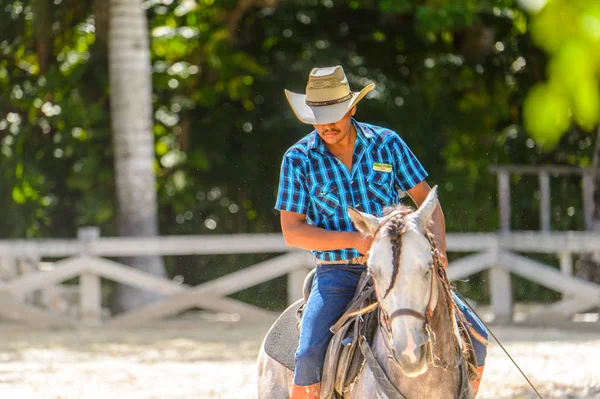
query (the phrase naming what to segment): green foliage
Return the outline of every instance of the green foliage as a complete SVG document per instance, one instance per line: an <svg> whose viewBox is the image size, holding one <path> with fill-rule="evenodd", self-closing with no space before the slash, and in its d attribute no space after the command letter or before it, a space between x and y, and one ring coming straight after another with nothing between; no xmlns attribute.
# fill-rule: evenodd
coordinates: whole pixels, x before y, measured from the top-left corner
<svg viewBox="0 0 600 399"><path fill-rule="evenodd" d="M523 112L524 123L525 127L540 146L550 149L555 148L563 134L570 127L570 110L568 100L562 95L560 91L554 90L549 84L538 84L531 89L524 103Z"/></svg>
<svg viewBox="0 0 600 399"><path fill-rule="evenodd" d="M94 65L89 63L94 40L93 27L84 7L61 6L46 8L44 2L30 3L17 1L11 2L4 1L0 6L10 18L3 18L1 48L4 56L0 68L1 84L0 108L9 111L0 115L0 132L3 169L11 176L2 182L12 188L12 199L18 206L14 209L22 219L19 223L1 224L9 228L1 235L36 236L56 224L55 218L74 218L77 223L103 223L110 217L111 199L103 188L112 185L112 174L103 161L106 145L98 146L98 140L107 136L107 114L92 107L88 113L84 111L89 102L87 97L96 90L107 90L94 85L94 79L85 79L93 75ZM87 207L78 207L76 201L81 198L87 199ZM91 168L104 165L105 171L99 172ZM60 236L67 232L58 230L56 234ZM14 219L14 215L5 215L8 220ZM53 58L52 62L43 61L43 58ZM101 102L106 100L101 97L95 100ZM2 196L11 191L2 190ZM8 202L6 196L0 202ZM49 32L50 36L40 36Z"/></svg>
<svg viewBox="0 0 600 399"><path fill-rule="evenodd" d="M538 13L532 16L531 28L533 41L549 55L550 59L547 73L549 84L531 91L526 102L530 104L526 117L526 128L537 141L547 148L554 148L573 122L586 131L592 131L600 121L600 54L597 50L600 46L600 4L592 0L553 0L548 2ZM546 100L541 99L542 91L550 99ZM553 119L549 116L556 112L561 115Z"/></svg>
<svg viewBox="0 0 600 399"><path fill-rule="evenodd" d="M229 23L238 1L185 1L149 0L144 3L148 13L153 77L154 132L161 234L205 234L279 232L279 217L273 210L281 158L287 148L310 131L310 127L297 122L284 99L283 88L303 92L308 71L315 65L342 64L355 90L374 80L378 88L358 108L357 119L389 127L399 132L429 171L429 184L438 184L449 231L494 231L497 227L496 182L488 167L500 163L537 163L591 164L591 139L572 127L554 151L545 153L523 131L520 106L526 94L546 68L544 55L535 49L528 35L525 16L510 0L452 1L294 0L280 3L275 10L249 8L237 25ZM0 237L74 237L76 228L88 224L100 226L104 236L116 234L106 45L100 15L107 2L59 2L0 0L0 185L0 206ZM167 258L170 273L184 275L186 283L195 284L263 259L266 255L237 255L233 257ZM514 181L514 224L520 228L536 229L538 221L533 182ZM260 301L279 306L286 287L277 280L239 294L240 298L264 296ZM581 125L588 126L594 109L590 94L583 89L570 95ZM552 204L577 206L578 182L569 182L557 192ZM558 212L552 216L554 228L580 228L583 222L575 215ZM471 279L470 295L485 298L483 276ZM595 40L595 18L582 21L587 41ZM560 65L578 51L573 47L547 67L564 71ZM563 74L559 82L590 77L585 67L575 74Z"/></svg>
<svg viewBox="0 0 600 399"><path fill-rule="evenodd" d="M401 14L409 11L412 9L412 5L410 1L406 0L381 0L379 6L380 10L385 13L392 14Z"/></svg>

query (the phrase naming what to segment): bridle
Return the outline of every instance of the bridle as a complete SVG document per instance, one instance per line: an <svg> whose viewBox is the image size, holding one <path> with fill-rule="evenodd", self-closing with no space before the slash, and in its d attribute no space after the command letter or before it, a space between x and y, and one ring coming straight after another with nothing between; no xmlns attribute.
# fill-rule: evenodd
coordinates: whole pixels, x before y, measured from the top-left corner
<svg viewBox="0 0 600 399"><path fill-rule="evenodd" d="M430 293L428 303L425 312L422 313L410 308L402 308L394 310L390 316L383 307L379 305L380 313L380 325L386 339L383 340L392 360L397 363L396 357L392 355L395 351L390 344L391 339L392 341L391 322L396 318L402 316L412 316L424 322L424 327L428 336L427 344L430 345L430 349L432 364L437 367L449 368L449 366L436 364L436 357L433 353L433 348L437 339L431 328L431 323L435 306L434 297L435 282L439 279L439 275L437 271L439 260L435 255L436 249L434 244L429 237L427 237L432 245L432 264L430 268ZM402 216L403 211L395 211L391 213L381 222L373 235L373 241L381 231L384 225L397 216ZM458 367L460 361L458 358L453 367Z"/></svg>
<svg viewBox="0 0 600 399"><path fill-rule="evenodd" d="M427 307L424 313L417 312L416 310L408 308L402 308L394 310L390 316L384 309L380 307L383 321L385 322L386 328L389 328L389 324L396 318L400 316L411 316L423 321L425 324L425 328L429 331L435 305L434 302L435 279L437 278L437 272L434 266L431 266L430 295Z"/></svg>
<svg viewBox="0 0 600 399"><path fill-rule="evenodd" d="M434 288L435 282L438 277L435 261L430 268L430 273L431 277L430 282L430 295L427 307L424 313L421 313L409 308L403 308L395 310L389 317L383 308L381 313L385 314L386 322L390 322L395 318L401 316L412 316L423 321L427 325L430 323L434 308ZM381 231L383 226L387 224L392 219L402 214L402 211L395 211L386 216L386 217L380 224L373 235L373 242Z"/></svg>
<svg viewBox="0 0 600 399"><path fill-rule="evenodd" d="M440 282L443 282L438 272L438 268L443 267L440 262L435 243L431 235L426 234L432 249L432 258L430 292L430 296L427 307L424 313L421 313L409 308L405 308L397 309L389 316L378 301L354 313L361 314L372 311L379 307L380 321L379 325L384 333L383 341L388 353L388 358L391 358L393 362L399 365L394 355L395 351L390 344L392 337L390 323L394 318L401 316L411 316L423 321L428 335L428 339L427 343L430 347L431 360L434 367L440 367L447 369L450 365L448 364L444 365L436 364L436 359L439 360L434 354L433 348L436 341L435 333L431 329L431 321L433 314L434 307L433 300L433 292L436 279ZM498 344L523 376L540 399L543 398L532 383L488 326L484 322L485 327L494 338ZM391 219L397 216L401 216L404 212L395 210L391 213L381 222L373 235L373 241L380 232L383 226L387 224ZM387 381L386 385L394 387L386 378L376 360L372 360L372 367L379 370L381 379ZM458 367L463 359L460 347L460 338L455 336L457 343L457 349L460 355L456 359L454 367ZM470 310L476 314L475 310L465 301ZM364 342L364 336L362 345L369 347ZM451 314L454 309L448 309ZM373 282L373 290L376 286ZM371 351L371 359L374 359Z"/></svg>

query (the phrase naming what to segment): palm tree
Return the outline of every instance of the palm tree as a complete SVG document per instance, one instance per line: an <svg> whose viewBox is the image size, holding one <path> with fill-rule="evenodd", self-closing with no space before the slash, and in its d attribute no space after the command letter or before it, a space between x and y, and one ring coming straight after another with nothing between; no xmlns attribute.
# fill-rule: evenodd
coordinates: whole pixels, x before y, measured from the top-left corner
<svg viewBox="0 0 600 399"><path fill-rule="evenodd" d="M110 0L109 9L109 30L108 45L109 51L110 103L118 211L119 231L121 236L153 236L158 235L157 214L156 178L153 170L154 156L154 143L152 130L151 75L147 19L140 0ZM116 311L128 310L146 303L157 298L154 294L127 286L118 285L114 300L114 307ZM165 276L163 261L159 256L128 258L125 262L134 268L160 276Z"/></svg>

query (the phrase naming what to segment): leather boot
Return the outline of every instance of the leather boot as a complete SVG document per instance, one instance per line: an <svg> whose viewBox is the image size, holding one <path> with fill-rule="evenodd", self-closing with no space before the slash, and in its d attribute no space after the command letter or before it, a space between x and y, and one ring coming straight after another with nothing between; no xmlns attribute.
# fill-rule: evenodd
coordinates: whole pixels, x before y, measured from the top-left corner
<svg viewBox="0 0 600 399"><path fill-rule="evenodd" d="M299 386L292 383L292 391L290 399L320 399L320 382L312 385L306 386Z"/></svg>
<svg viewBox="0 0 600 399"><path fill-rule="evenodd" d="M471 382L472 389L474 394L474 397L476 397L482 377L484 368L484 366L481 366L477 368L478 375L476 379Z"/></svg>

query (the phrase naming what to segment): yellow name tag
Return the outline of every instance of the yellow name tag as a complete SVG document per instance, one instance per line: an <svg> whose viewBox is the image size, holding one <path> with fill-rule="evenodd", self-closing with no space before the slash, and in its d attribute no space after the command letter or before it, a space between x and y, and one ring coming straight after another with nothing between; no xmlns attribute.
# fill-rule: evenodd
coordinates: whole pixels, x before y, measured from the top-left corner
<svg viewBox="0 0 600 399"><path fill-rule="evenodd" d="M379 163L377 162L373 164L373 170L383 172L389 173L392 172L392 165L383 163Z"/></svg>

